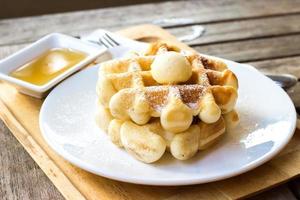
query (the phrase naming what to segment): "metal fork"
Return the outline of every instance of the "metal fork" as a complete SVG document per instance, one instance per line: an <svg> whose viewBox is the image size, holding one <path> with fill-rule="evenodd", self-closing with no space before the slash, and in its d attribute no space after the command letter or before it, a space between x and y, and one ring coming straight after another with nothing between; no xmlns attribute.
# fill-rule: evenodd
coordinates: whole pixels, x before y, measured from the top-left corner
<svg viewBox="0 0 300 200"><path fill-rule="evenodd" d="M111 36L106 33L105 33L100 37L99 37L98 41L97 41L88 40L88 41L96 44L99 45L103 46L108 49L111 48L115 47L120 46L120 43L116 41L116 40L111 37L113 36Z"/></svg>

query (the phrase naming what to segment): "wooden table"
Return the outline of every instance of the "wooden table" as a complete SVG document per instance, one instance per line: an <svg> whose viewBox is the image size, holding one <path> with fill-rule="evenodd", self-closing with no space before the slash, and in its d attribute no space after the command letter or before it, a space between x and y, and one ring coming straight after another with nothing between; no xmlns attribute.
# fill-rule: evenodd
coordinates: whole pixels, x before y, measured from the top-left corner
<svg viewBox="0 0 300 200"><path fill-rule="evenodd" d="M15 19L0 20L0 58L3 58L50 32L61 32L75 36L86 33L98 28L103 28L113 31L127 26L145 23L158 23L176 36L180 36L190 33L194 25L201 25L206 29L203 36L189 43L193 47L202 53L214 55L244 63L249 63L263 71L278 73L291 73L300 78L300 1L294 0L238 1L228 0L214 1L206 0L204 1L179 1L112 8L76 12ZM0 126L0 199L64 199L12 135L1 121ZM295 180L252 198L254 199L295 199L298 194L300 181ZM173 19L179 17L184 24L180 25L165 23L160 19ZM165 20L165 22L172 22L172 20Z"/></svg>

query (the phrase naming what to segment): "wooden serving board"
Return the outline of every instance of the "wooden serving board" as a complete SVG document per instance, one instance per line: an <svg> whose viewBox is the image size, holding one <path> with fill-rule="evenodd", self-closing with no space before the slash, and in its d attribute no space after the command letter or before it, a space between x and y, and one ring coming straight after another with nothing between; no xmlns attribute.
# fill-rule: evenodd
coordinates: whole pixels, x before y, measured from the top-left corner
<svg viewBox="0 0 300 200"><path fill-rule="evenodd" d="M0 117L5 123L17 139L63 195L67 199L143 199L145 200L152 199L235 199L245 197L279 184L299 175L300 171L300 132L296 131L295 135L291 141L283 151L273 159L265 164L247 173L221 181L198 185L188 186L166 187L148 186L138 185L120 182L108 179L92 174L77 167L71 164L55 153L46 143L42 137L40 132L38 119L39 115L39 111L43 101L18 93L15 88L0 81ZM141 25L119 31L118 33L129 38L148 41L162 40L174 44L183 48L190 48L183 44L178 42L175 37L159 27L151 25Z"/></svg>

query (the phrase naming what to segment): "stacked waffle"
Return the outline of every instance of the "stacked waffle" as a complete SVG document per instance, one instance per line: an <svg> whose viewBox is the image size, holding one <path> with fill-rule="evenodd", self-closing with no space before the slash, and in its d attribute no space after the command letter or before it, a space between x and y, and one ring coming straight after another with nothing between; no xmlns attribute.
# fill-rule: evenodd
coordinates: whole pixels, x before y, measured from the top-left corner
<svg viewBox="0 0 300 200"><path fill-rule="evenodd" d="M154 162L161 158L167 149L176 158L182 160L190 159L199 150L205 149L216 141L225 131L226 127L233 126L238 122L238 116L234 109L237 97L238 80L222 61L194 53L181 51L177 48L169 46L163 43L153 43L145 54L134 54L129 57L117 60L113 60L102 63L99 69L99 76L97 84L97 90L98 98L96 119L99 126L107 132L112 142L120 147L124 147L126 151L139 160L148 163Z"/></svg>

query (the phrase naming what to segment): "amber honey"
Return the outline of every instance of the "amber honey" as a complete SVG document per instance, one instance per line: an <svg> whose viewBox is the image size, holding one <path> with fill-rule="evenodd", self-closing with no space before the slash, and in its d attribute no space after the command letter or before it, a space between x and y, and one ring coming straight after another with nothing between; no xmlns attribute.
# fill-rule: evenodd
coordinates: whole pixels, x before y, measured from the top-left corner
<svg viewBox="0 0 300 200"><path fill-rule="evenodd" d="M10 76L14 77L21 80L37 85L43 85L47 83L56 77L72 67L88 56L84 53L79 51L66 48L53 48L44 53L38 57L20 67L14 71L10 73Z"/></svg>

